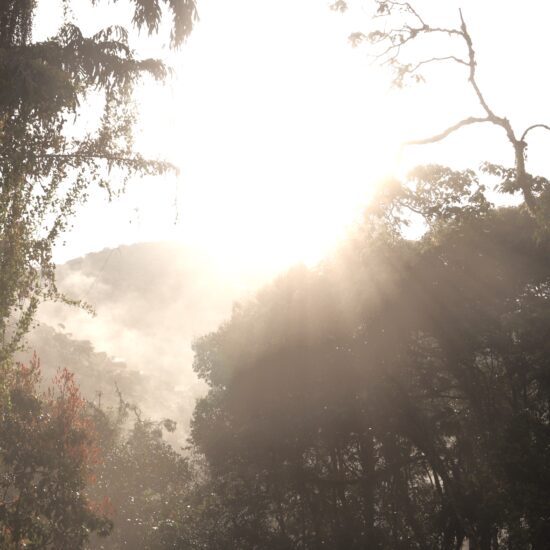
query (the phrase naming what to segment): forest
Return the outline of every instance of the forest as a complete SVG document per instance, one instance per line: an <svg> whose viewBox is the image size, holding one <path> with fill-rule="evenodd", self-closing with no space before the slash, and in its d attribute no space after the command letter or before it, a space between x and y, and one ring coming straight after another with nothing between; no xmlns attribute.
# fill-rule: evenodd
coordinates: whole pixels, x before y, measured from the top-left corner
<svg viewBox="0 0 550 550"><path fill-rule="evenodd" d="M63 0L63 22L55 36L34 40L36 9L47 0L2 0L0 10L0 550L24 549L372 550L546 550L550 542L550 180L531 169L527 149L550 130L550 118L519 128L485 90L478 68L478 51L466 12L453 13L455 26L439 26L421 13L422 1L368 0L376 28L352 33L349 48L364 48L398 90L442 76L442 64L460 72L475 111L461 118L438 121L437 132L422 131L402 148L418 150L445 141L463 131L489 127L506 148L506 163L485 162L465 168L429 162L371 185L374 190L358 224L318 264L291 266L245 299L230 304L214 295L215 274L199 281L204 268L182 257L169 267L178 252L169 245L138 244L127 247L124 263L107 250L57 266L53 253L92 196L100 194L115 202L136 177L166 178L179 170L173 163L148 157L135 147L136 105L132 96L144 80L164 83L172 71L163 59L141 57L130 44L137 31L164 41L169 51L183 50L199 23L200 5L191 0L127 0L128 26L103 21L104 29L90 36L71 19L78 2ZM114 312L109 337L120 341L131 321L134 333L128 348L148 339L162 342L145 360L163 359L155 372L137 369L63 330L62 319L39 320L43 303L67 304L78 311ZM177 392L169 375L182 362L192 363L196 385ZM340 0L330 6L335 17L353 7ZM193 338L192 357L177 346ZM90 305L85 294L103 277ZM177 429L182 417L190 423L182 438ZM212 328L212 311L226 319ZM78 279L77 296L65 290Z"/></svg>

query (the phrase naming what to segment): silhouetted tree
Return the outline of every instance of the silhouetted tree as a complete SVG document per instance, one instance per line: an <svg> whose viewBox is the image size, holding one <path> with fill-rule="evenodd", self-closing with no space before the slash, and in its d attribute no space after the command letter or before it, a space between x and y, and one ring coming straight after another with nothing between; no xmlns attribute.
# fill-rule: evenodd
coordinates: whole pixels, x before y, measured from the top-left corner
<svg viewBox="0 0 550 550"><path fill-rule="evenodd" d="M111 194L122 188L131 174L159 174L173 168L165 162L149 160L134 152L132 140L133 109L131 103L132 88L144 74L161 81L167 75L167 67L156 59L137 59L128 42L128 29L118 26L108 26L89 38L66 17L57 35L42 42L32 41L32 22L37 3L32 0L6 0L0 7L0 333L1 340L0 359L5 360L18 346L31 321L39 301L49 298L61 298L55 284L52 248L70 221L77 205L85 201L89 193L100 186ZM179 45L189 33L196 15L193 0L131 0L135 10L132 24L152 32L158 31L164 4L173 17L172 44ZM100 113L87 124L79 116L83 111Z"/></svg>
<svg viewBox="0 0 550 550"><path fill-rule="evenodd" d="M88 413L88 409L68 371L60 371L55 383L45 395L39 389L39 365L36 359L27 367L20 365L4 373L4 385L0 403L0 546L5 549L34 548L54 549L63 548L81 548L92 531L105 536L110 532L112 525L101 502L95 503L86 496L86 489L100 457L94 422Z"/></svg>
<svg viewBox="0 0 550 550"><path fill-rule="evenodd" d="M114 528L108 539L96 537L91 541L91 547L112 549L141 548L149 550L184 547L176 545L180 535L177 528L179 518L187 512L188 496L193 482L188 460L163 439L163 432L173 432L176 426L173 421L167 420L155 422L143 417L138 407L127 404L119 393L120 401L118 411L114 414L96 407L95 414L104 459L95 471L97 481L89 490L94 499L100 501L108 498L114 521Z"/></svg>
<svg viewBox="0 0 550 550"><path fill-rule="evenodd" d="M393 84L400 88L408 83L424 81L423 70L436 64L452 64L463 70L470 88L482 112L482 116L471 116L449 125L438 134L406 142L407 146L433 143L443 140L453 133L469 125L488 123L502 129L513 151L513 168L487 163L483 165L482 170L501 179L500 191L512 194L519 192L523 195L526 207L542 226L547 227L549 183L546 178L529 173L526 163L527 139L534 130L541 129L550 131L550 124L534 123L520 132L515 131L508 117L497 114L484 93L478 79L477 70L477 57L473 41L461 9L457 15L459 24L455 27L441 27L433 24L415 7L416 3L396 0L374 0L376 11L375 18L382 21L379 28L366 34L357 31L350 36L352 44L357 45L362 42L368 42L373 49L373 55L381 65L389 67L393 74ZM438 52L429 51L428 39L435 36L445 39L451 44L458 42L463 50L461 55L442 55ZM343 11L347 10L347 2L340 0L333 5L335 10ZM425 49L430 53L421 54Z"/></svg>
<svg viewBox="0 0 550 550"><path fill-rule="evenodd" d="M474 174L435 166L415 170L404 184L382 189L357 236L316 270L295 270L261 293L250 305L236 309L230 322L196 342L196 370L212 387L207 397L197 405L193 425L193 442L206 458L222 512L224 536L237 548L459 548L466 537L474 548L491 549L498 542L504 548L544 548L550 525L545 503L550 497L548 379L550 371L546 359L548 284L550 273L549 238L542 236L535 220L521 208L497 209L490 204ZM399 232L407 207L423 217L429 230L420 241L408 241Z"/></svg>

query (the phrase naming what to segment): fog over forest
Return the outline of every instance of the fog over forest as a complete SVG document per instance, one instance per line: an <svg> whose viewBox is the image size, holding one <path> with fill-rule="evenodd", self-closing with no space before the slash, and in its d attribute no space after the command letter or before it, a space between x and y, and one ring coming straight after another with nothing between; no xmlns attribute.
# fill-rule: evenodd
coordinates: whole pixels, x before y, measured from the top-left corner
<svg viewBox="0 0 550 550"><path fill-rule="evenodd" d="M247 299L255 293L254 281L242 278L231 280L206 260L180 244L159 242L128 245L87 255L57 267L58 288L70 297L84 301L93 308L93 312L57 303L44 304L38 316L40 323L51 327L71 340L86 340L96 352L104 352L128 381L121 388L127 387L130 394L124 397L138 404L145 413L155 418L170 417L178 422L182 437L186 435L195 400L206 392L206 387L192 370L193 354L191 346L194 339L214 330L229 317L234 303ZM53 374L60 365L57 356L47 357L51 343L44 333L44 326L29 335L29 348L37 352L48 374ZM96 391L102 391L104 402L116 401L114 382L118 380L117 376L100 380L101 372L96 372L86 385L86 398L97 399ZM78 381L86 374L87 364L78 369L69 362L63 365L76 371Z"/></svg>
<svg viewBox="0 0 550 550"><path fill-rule="evenodd" d="M548 550L550 546L550 182L548 160L550 137L546 35L550 7L534 0L519 3L421 0L277 0L88 0L5 0L0 3L0 550Z"/></svg>

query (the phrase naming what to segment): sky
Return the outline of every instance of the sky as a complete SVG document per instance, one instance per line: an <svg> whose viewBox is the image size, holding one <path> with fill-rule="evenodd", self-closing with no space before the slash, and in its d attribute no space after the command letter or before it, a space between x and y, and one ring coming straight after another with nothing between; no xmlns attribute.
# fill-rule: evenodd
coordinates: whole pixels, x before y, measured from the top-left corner
<svg viewBox="0 0 550 550"><path fill-rule="evenodd" d="M388 176L400 175L418 162L443 162L460 167L475 166L484 159L511 164L511 150L494 128L467 128L438 145L411 148L399 155L399 142L435 133L466 116L482 114L466 84L464 72L459 68L443 66L429 74L428 83L405 90L390 90L388 74L373 65L365 48L352 48L346 38L352 30L370 30L369 2L350 3L353 9L343 15L331 11L326 0L237 0L230 3L219 0L198 1L200 20L188 42L176 53L160 48L158 40L137 37L135 47L141 55L163 55L174 68L174 78L163 87L147 83L138 90L136 99L140 112L137 145L149 155L169 159L181 168L180 178L150 178L133 182L124 196L109 205L99 194L80 210L64 247L57 248L56 259L61 262L89 251L135 242L167 239L179 241L238 277L244 273L270 276L296 262L315 263L334 246L359 219L376 183ZM548 101L548 55L543 40L550 9L541 1L530 0L520 3L420 0L414 4L428 20L441 25L458 25L458 6L463 9L478 55L479 82L497 113L509 117L517 128L550 120ZM103 9L82 6L75 15L83 26L96 31L108 19L124 18L124 7L103 2ZM550 135L536 134L528 152L533 171L543 170ZM54 27L55 9L38 15L40 32Z"/></svg>

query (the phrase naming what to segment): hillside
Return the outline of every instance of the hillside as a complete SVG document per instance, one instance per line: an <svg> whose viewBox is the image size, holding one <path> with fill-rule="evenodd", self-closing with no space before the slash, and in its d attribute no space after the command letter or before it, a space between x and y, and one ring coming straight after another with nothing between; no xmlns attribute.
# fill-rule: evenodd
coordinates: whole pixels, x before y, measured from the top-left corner
<svg viewBox="0 0 550 550"><path fill-rule="evenodd" d="M204 392L204 386L193 374L191 344L194 338L215 329L231 312L232 303L244 295L243 281L230 282L205 259L174 243L142 243L89 254L58 267L58 287L70 297L84 300L94 308L96 315L61 304L46 304L40 311L41 326L29 336L29 348L36 351L41 358L44 372L49 376L59 367L67 367L74 370L86 396L96 400L99 390L108 403L115 398L115 381L126 397L139 403L146 413L156 417L169 416L185 426L189 420L196 398Z"/></svg>

